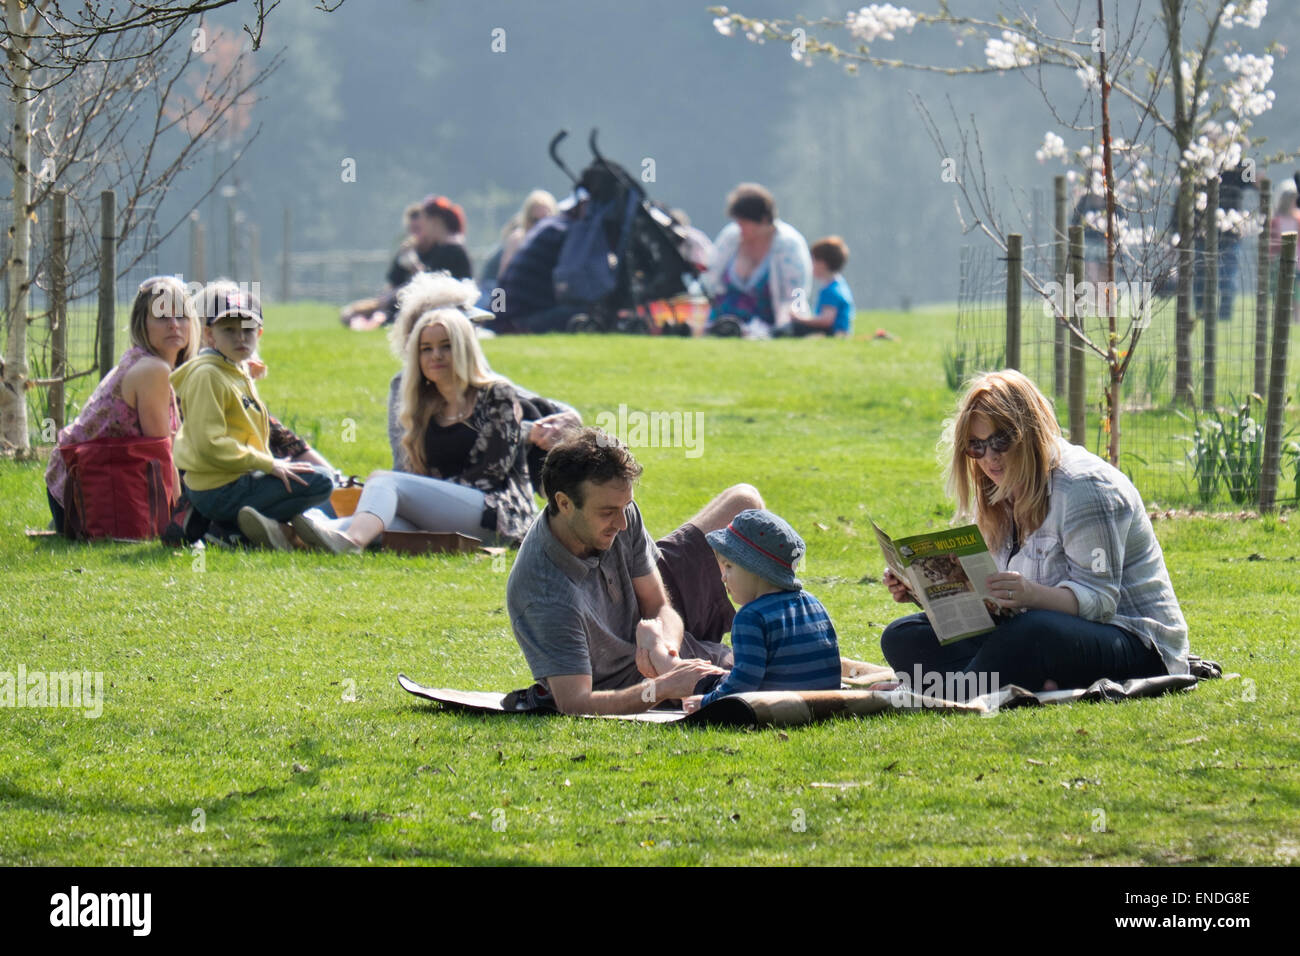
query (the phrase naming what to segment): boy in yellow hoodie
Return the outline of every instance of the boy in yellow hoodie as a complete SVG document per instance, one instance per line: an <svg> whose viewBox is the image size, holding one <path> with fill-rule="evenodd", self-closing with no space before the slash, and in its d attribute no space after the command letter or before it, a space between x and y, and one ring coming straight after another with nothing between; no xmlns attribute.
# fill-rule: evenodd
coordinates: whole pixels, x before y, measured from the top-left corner
<svg viewBox="0 0 1300 956"><path fill-rule="evenodd" d="M210 534L223 543L236 541L235 524L248 542L278 550L292 550L287 520L328 499L334 485L328 469L311 463L274 458L269 451L270 417L251 379L246 361L255 354L264 323L258 297L227 281L210 282L196 298L195 307L204 324L204 349L170 376L181 407L182 424L175 440L174 456L192 506L213 523Z"/></svg>

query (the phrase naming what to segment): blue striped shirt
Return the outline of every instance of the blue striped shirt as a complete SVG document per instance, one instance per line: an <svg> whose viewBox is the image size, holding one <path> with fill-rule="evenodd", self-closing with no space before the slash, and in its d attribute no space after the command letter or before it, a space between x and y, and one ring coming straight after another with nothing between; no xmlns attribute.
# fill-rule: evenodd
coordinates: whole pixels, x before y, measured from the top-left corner
<svg viewBox="0 0 1300 956"><path fill-rule="evenodd" d="M738 610L733 621L731 635L734 658L733 670L700 702L702 707L725 695L762 690L805 690L836 689L840 688L841 668L836 632L823 605L805 590L773 592L755 599Z"/></svg>

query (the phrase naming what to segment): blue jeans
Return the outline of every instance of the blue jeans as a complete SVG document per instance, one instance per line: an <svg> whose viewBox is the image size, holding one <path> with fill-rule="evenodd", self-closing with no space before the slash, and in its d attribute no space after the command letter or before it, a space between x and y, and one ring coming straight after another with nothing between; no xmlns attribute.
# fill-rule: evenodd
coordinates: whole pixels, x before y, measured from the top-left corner
<svg viewBox="0 0 1300 956"><path fill-rule="evenodd" d="M250 471L233 482L209 490L199 491L186 486L188 498L198 512L210 520L233 525L241 508L247 506L274 520L284 522L312 507L326 501L333 491L333 479L327 468L313 464L311 472L295 473L307 484L299 484L290 478L290 487L287 491L283 482L273 475L255 475Z"/></svg>
<svg viewBox="0 0 1300 956"><path fill-rule="evenodd" d="M1103 678L1119 681L1168 673L1158 650L1122 628L1055 611L1031 609L998 625L992 632L941 646L924 612L895 620L885 628L881 638L882 653L895 672L915 684L915 672L945 675L945 684L952 686L977 686L980 693L1011 683L1036 693L1050 679L1060 688L1083 688ZM946 681L946 675L984 675L983 681Z"/></svg>

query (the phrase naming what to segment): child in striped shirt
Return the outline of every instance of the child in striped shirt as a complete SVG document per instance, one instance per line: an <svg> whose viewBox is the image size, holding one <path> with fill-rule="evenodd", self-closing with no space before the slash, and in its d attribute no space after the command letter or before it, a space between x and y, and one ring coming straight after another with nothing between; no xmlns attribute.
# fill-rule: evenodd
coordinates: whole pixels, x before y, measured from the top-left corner
<svg viewBox="0 0 1300 956"><path fill-rule="evenodd" d="M725 587L739 606L730 631L735 663L729 673L702 678L694 695L683 700L684 707L688 714L726 695L761 690L817 690L840 688L841 664L836 633L823 604L804 590L794 571L805 552L805 543L789 524L770 511L751 509L739 513L726 529L711 532L706 536L718 559Z"/></svg>

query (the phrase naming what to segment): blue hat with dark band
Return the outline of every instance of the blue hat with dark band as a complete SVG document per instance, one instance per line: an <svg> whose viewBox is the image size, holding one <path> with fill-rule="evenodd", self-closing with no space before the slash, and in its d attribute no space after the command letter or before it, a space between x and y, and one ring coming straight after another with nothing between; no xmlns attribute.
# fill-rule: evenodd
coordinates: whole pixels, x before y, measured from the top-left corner
<svg viewBox="0 0 1300 956"><path fill-rule="evenodd" d="M796 567L806 551L805 543L791 525L769 510L749 509L739 513L725 529L710 532L705 536L712 549L736 565L785 590L800 590L803 584L795 577Z"/></svg>

